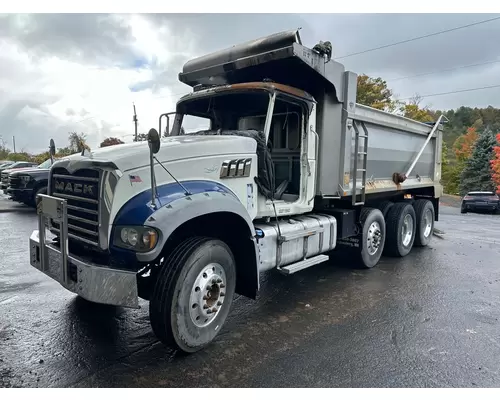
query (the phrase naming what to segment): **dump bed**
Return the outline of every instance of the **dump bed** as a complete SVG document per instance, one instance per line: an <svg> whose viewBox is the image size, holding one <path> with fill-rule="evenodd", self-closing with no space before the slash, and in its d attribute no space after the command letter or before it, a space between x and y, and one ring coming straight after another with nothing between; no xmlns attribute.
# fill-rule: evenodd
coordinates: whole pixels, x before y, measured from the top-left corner
<svg viewBox="0 0 500 400"><path fill-rule="evenodd" d="M357 75L346 71L343 65L333 60L327 61L323 55L302 45L298 29L271 35L191 60L185 64L179 76L179 80L193 87L261 81L267 79L301 89L311 94L317 102L316 121L316 130L319 136L317 194L326 198L334 198L352 196L353 188L358 195L358 200L376 193L395 191L405 188L432 188L435 196L440 197L441 151L442 139L441 128L436 129L432 138L420 153L433 126L361 105L356 103ZM421 152L409 176L403 176Z"/></svg>

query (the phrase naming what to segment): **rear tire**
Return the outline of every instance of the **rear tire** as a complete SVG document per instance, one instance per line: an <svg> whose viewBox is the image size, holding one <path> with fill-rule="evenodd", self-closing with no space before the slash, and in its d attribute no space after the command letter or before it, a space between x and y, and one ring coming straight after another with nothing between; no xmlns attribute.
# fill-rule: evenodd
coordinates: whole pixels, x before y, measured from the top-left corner
<svg viewBox="0 0 500 400"><path fill-rule="evenodd" d="M435 218L435 214L433 205L431 201L424 199L420 199L415 201L414 205L415 215L416 213L417 228L415 237L414 246L423 247L428 245L431 241L434 228Z"/></svg>
<svg viewBox="0 0 500 400"><path fill-rule="evenodd" d="M379 204L377 208L381 211L385 220L387 217L387 215L390 209L393 207L394 203L390 201L383 201L383 202Z"/></svg>
<svg viewBox="0 0 500 400"><path fill-rule="evenodd" d="M194 237L186 240L177 246L162 267L155 284L149 307L151 324L154 333L164 344L177 348L187 353L192 353L200 350L210 344L221 329L229 313L235 290L236 282L236 269L234 257L228 246L220 240L201 237Z"/></svg>
<svg viewBox="0 0 500 400"><path fill-rule="evenodd" d="M382 213L379 209L371 208L362 208L360 216L360 222L362 229L359 242L359 250L360 264L365 268L372 268L377 265L382 255L383 250L386 238L386 226L384 217Z"/></svg>
<svg viewBox="0 0 500 400"><path fill-rule="evenodd" d="M411 204L403 202L399 202L394 204L387 216L387 239L384 254L395 257L404 257L411 251L415 239L416 225L416 218L415 211Z"/></svg>

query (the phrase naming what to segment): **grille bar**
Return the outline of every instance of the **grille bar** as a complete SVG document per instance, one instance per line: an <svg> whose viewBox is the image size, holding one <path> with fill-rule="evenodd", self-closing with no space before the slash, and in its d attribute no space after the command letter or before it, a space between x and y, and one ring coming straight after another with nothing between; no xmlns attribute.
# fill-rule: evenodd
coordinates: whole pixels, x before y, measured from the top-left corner
<svg viewBox="0 0 500 400"><path fill-rule="evenodd" d="M68 232L68 237L94 246L98 246L98 243L95 241L90 240L74 234ZM57 233L61 232L60 231L60 229L53 226L51 230Z"/></svg>
<svg viewBox="0 0 500 400"><path fill-rule="evenodd" d="M56 192L58 193L54 193L54 197L55 196L72 200L83 201L88 202L93 204L97 204L99 203L97 200L91 199L86 198L77 196L60 193Z"/></svg>
<svg viewBox="0 0 500 400"><path fill-rule="evenodd" d="M99 223L95 221L80 217L72 215L68 215L68 219L70 219L81 222L87 224L95 226L99 226Z"/></svg>
<svg viewBox="0 0 500 400"><path fill-rule="evenodd" d="M53 174L53 178L59 178L67 180L69 177L71 180L72 181L80 181L95 182L99 182L99 178L87 177L75 176L59 174Z"/></svg>
<svg viewBox="0 0 500 400"><path fill-rule="evenodd" d="M68 223L68 229L73 229L73 230L88 234L89 235L98 237L98 232L96 232L83 228Z"/></svg>
<svg viewBox="0 0 500 400"><path fill-rule="evenodd" d="M71 205L67 205L67 208L70 210L76 211L83 212L94 215L98 216L98 211L93 210L75 206ZM54 194L54 196L58 196L58 194Z"/></svg>
<svg viewBox="0 0 500 400"><path fill-rule="evenodd" d="M99 171L92 169L85 168L70 172L64 168L56 168L52 171L51 178L51 195L62 198L67 200L68 237L95 246L99 246L99 212L100 176ZM52 220L52 226L57 233L60 228L60 225Z"/></svg>

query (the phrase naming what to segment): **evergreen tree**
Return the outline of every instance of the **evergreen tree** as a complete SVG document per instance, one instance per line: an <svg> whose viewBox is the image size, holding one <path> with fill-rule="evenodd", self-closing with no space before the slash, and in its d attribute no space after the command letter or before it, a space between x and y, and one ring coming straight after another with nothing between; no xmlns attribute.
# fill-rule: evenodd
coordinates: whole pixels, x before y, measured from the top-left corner
<svg viewBox="0 0 500 400"><path fill-rule="evenodd" d="M460 182L460 191L461 195L465 195L468 191L493 191L495 188L492 178L491 161L494 157L494 151L493 149L496 144L496 139L491 129L487 128L479 135L473 151L470 157L467 161L464 169L462 172Z"/></svg>

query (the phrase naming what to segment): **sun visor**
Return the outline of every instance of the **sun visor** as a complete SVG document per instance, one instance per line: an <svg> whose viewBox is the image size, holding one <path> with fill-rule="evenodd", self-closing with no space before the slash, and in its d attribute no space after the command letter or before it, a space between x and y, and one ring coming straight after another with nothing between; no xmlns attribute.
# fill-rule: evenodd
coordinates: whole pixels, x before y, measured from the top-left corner
<svg viewBox="0 0 500 400"><path fill-rule="evenodd" d="M343 65L332 61L325 63L325 58L314 51L302 45L298 29L275 34L238 45L190 60L184 66L179 76L180 81L192 87L200 85L204 87L247 82L260 82L267 79L279 83L292 86L303 90L316 97L326 92L333 92L338 101L342 101L342 78L344 70Z"/></svg>

